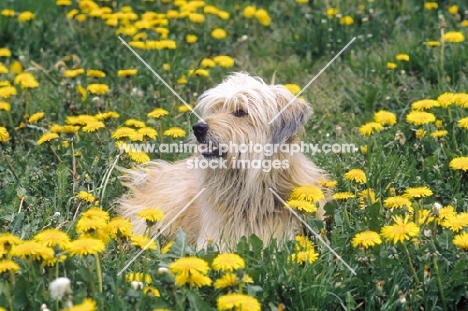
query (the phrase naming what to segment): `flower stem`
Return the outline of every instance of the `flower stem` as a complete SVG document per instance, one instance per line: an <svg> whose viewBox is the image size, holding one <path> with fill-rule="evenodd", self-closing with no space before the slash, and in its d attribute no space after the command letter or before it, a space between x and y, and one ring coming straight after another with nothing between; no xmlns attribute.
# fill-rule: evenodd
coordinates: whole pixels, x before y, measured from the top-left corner
<svg viewBox="0 0 468 311"><path fill-rule="evenodd" d="M420 283L420 282L415 269L411 260L411 258L407 247L405 243L404 242L402 243L405 251L408 258L409 265L412 272L417 285L421 284Z"/></svg>
<svg viewBox="0 0 468 311"><path fill-rule="evenodd" d="M436 256L433 257L433 262L435 270L437 277L437 282L441 298L444 311L447 311L446 301L443 287L439 272L438 264L437 263Z"/></svg>
<svg viewBox="0 0 468 311"><path fill-rule="evenodd" d="M11 311L14 311L14 307L12 298L10 290L9 284L7 281L5 284L5 293L8 301L9 307Z"/></svg>
<svg viewBox="0 0 468 311"><path fill-rule="evenodd" d="M98 254L96 254L94 255L95 259L96 271L98 279L99 291L99 293L102 293L103 291L102 271L101 268L100 259Z"/></svg>
<svg viewBox="0 0 468 311"><path fill-rule="evenodd" d="M88 272L88 275L90 282L91 289L92 295L95 299L96 297L96 292L95 288L94 279L92 276L92 273L90 263L86 255L85 258L85 259Z"/></svg>

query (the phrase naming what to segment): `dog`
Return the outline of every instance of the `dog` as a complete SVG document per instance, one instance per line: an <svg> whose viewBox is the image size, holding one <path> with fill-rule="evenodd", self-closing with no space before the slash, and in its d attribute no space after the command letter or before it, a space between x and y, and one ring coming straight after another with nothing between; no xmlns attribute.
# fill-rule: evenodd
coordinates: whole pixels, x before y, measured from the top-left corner
<svg viewBox="0 0 468 311"><path fill-rule="evenodd" d="M155 233L165 227L176 215L180 214L163 233L173 238L180 227L201 248L206 247L207 242L214 243L223 249L233 249L241 237L255 234L267 245L274 238L277 242L292 238L302 232L301 222L284 206L294 187L305 185L319 186L319 182L327 179L327 174L319 168L301 152L246 152L226 150L225 146L229 144L240 146L258 144L266 146L298 144L304 132L304 126L313 111L308 103L296 97L282 85L268 85L261 78L253 77L246 73L233 73L220 84L202 94L195 108L200 113L203 120L193 125L191 140L200 146L192 157L171 164L160 160L152 161L136 170L126 170L122 178L123 185L131 191L121 199L118 205L119 214L132 220L134 231L141 234L146 231L146 222L137 216L138 212L149 207L156 207L162 210L166 216L153 229ZM265 165L259 168L258 163L272 163L276 161L276 166L268 171ZM324 202L320 202L316 217L322 218ZM256 168L240 167L239 163L250 163L257 163ZM206 167L194 167L195 161L205 161ZM186 210L179 212L190 203ZM226 165L221 168L221 162Z"/></svg>

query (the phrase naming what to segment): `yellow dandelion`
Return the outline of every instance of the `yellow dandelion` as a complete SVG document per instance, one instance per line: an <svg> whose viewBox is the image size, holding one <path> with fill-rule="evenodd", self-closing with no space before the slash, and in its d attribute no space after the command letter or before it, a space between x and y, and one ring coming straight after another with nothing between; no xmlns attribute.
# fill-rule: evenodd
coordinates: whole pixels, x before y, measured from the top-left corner
<svg viewBox="0 0 468 311"><path fill-rule="evenodd" d="M464 233L459 234L454 237L453 242L454 245L464 249L467 250L468 250L468 233L466 232L462 232Z"/></svg>
<svg viewBox="0 0 468 311"><path fill-rule="evenodd" d="M456 43L463 42L465 39L464 35L462 32L454 31L449 31L443 35L443 40L447 42Z"/></svg>
<svg viewBox="0 0 468 311"><path fill-rule="evenodd" d="M182 85L183 84L187 84L187 77L184 75L182 75L177 81L177 83Z"/></svg>
<svg viewBox="0 0 468 311"><path fill-rule="evenodd" d="M437 41L427 41L425 44L426 46L431 47L437 47L441 45L441 42Z"/></svg>
<svg viewBox="0 0 468 311"><path fill-rule="evenodd" d="M377 122L370 122L361 126L359 129L360 134L364 136L369 136L375 133L376 132L381 131L383 128L382 124Z"/></svg>
<svg viewBox="0 0 468 311"><path fill-rule="evenodd" d="M155 139L157 136L157 131L153 128L148 127L144 127L139 129L138 129L137 133L152 139Z"/></svg>
<svg viewBox="0 0 468 311"><path fill-rule="evenodd" d="M328 180L323 180L319 182L320 186L322 186L324 188L330 189L334 189L336 187L337 183L337 181L336 180L326 181Z"/></svg>
<svg viewBox="0 0 468 311"><path fill-rule="evenodd" d="M44 117L44 112L39 112L35 113L29 117L28 122L32 124L36 123Z"/></svg>
<svg viewBox="0 0 468 311"><path fill-rule="evenodd" d="M204 275L208 273L209 269L208 263L204 260L200 258L194 257L183 257L185 258L180 258L175 261L171 264L169 268L172 273L179 274L188 274L199 273Z"/></svg>
<svg viewBox="0 0 468 311"><path fill-rule="evenodd" d="M3 86L5 87L0 87L0 97L3 98L8 98L12 96L17 94L17 91L15 87L13 86Z"/></svg>
<svg viewBox="0 0 468 311"><path fill-rule="evenodd" d="M151 275L144 273L138 272L136 273L132 272L126 275L126 279L128 282L132 282L134 281L139 282L143 282L146 284L150 284L152 283L152 279Z"/></svg>
<svg viewBox="0 0 468 311"><path fill-rule="evenodd" d="M100 253L105 249L105 245L103 241L93 238L80 238L69 243L67 250L69 254L74 255L80 256L93 255Z"/></svg>
<svg viewBox="0 0 468 311"><path fill-rule="evenodd" d="M118 216L113 218L112 218L105 228L106 232L113 238L115 239L122 238L128 238L131 236L133 228L132 223L127 219Z"/></svg>
<svg viewBox="0 0 468 311"><path fill-rule="evenodd" d="M105 84L89 84L87 87L87 89L91 94L102 95L106 94L109 90L109 86Z"/></svg>
<svg viewBox="0 0 468 311"><path fill-rule="evenodd" d="M20 12L17 18L19 22L24 22L29 21L33 19L34 19L35 16L36 15L31 12L30 11Z"/></svg>
<svg viewBox="0 0 468 311"><path fill-rule="evenodd" d="M293 189L290 198L290 200L298 200L305 201L310 203L314 203L324 199L325 197L321 189L315 186L311 185L308 185L304 186L300 186Z"/></svg>
<svg viewBox="0 0 468 311"><path fill-rule="evenodd" d="M180 105L178 108L178 112L181 113L185 113L193 110L193 106L191 105Z"/></svg>
<svg viewBox="0 0 468 311"><path fill-rule="evenodd" d="M395 60L402 61L409 61L410 59L409 55L407 54L397 54L395 58L397 59Z"/></svg>
<svg viewBox="0 0 468 311"><path fill-rule="evenodd" d="M8 259L5 260L0 260L0 275L3 273L8 272L12 272L20 270L20 266L13 261Z"/></svg>
<svg viewBox="0 0 468 311"><path fill-rule="evenodd" d="M368 231L361 232L355 235L351 242L353 247L356 248L360 247L364 248L368 248L382 243L380 236L377 232L372 231L368 230Z"/></svg>
<svg viewBox="0 0 468 311"><path fill-rule="evenodd" d="M83 302L70 308L64 309L62 310L65 311L95 311L97 310L96 306L96 302L94 300L87 298L85 298Z"/></svg>
<svg viewBox="0 0 468 311"><path fill-rule="evenodd" d="M49 133L51 132L43 134L37 142L38 145L40 145L44 143L45 142L49 142L55 139L58 139L59 137L59 135L55 133Z"/></svg>
<svg viewBox="0 0 468 311"><path fill-rule="evenodd" d="M20 73L15 77L14 82L16 84L20 84L21 88L25 89L36 88L39 86L39 85L35 78L31 73L27 72L24 72Z"/></svg>
<svg viewBox="0 0 468 311"><path fill-rule="evenodd" d="M77 196L84 201L91 203L95 201L96 199L92 194L85 191L80 191Z"/></svg>
<svg viewBox="0 0 468 311"><path fill-rule="evenodd" d="M161 254L168 254L166 253L170 252L171 248L174 243L174 241L171 241L167 243L161 250Z"/></svg>
<svg viewBox="0 0 468 311"><path fill-rule="evenodd" d="M219 311L228 310L256 311L261 311L261 306L257 299L253 297L243 294L233 293L232 293L219 297L217 301L217 307Z"/></svg>
<svg viewBox="0 0 468 311"><path fill-rule="evenodd" d="M166 110L162 108L156 108L151 112L147 114L148 119L149 118L153 118L157 119L169 114L170 113Z"/></svg>
<svg viewBox="0 0 468 311"><path fill-rule="evenodd" d="M97 231L105 228L107 224L107 220L101 219L102 218L97 218L81 217L78 221L76 225L76 229L75 229L77 233L93 233L97 232Z"/></svg>
<svg viewBox="0 0 468 311"><path fill-rule="evenodd" d="M138 217L144 219L150 227L151 226L158 221L160 221L164 218L164 214L161 209L156 208L148 208L141 210L137 215Z"/></svg>
<svg viewBox="0 0 468 311"><path fill-rule="evenodd" d="M458 122L458 127L463 128L464 128L468 129L468 117L467 117L460 119Z"/></svg>
<svg viewBox="0 0 468 311"><path fill-rule="evenodd" d="M160 293L158 289L154 287L149 286L145 286L143 290L143 293L148 296L153 297L160 297Z"/></svg>
<svg viewBox="0 0 468 311"><path fill-rule="evenodd" d="M412 206L411 202L407 197L403 196L394 196L385 199L383 204L385 208L392 209L397 208L395 209L400 209L404 207L406 207L411 210Z"/></svg>
<svg viewBox="0 0 468 311"><path fill-rule="evenodd" d="M64 73L63 73L66 78L74 78L79 75L84 73L84 69L80 68L76 69L70 70L65 70Z"/></svg>
<svg viewBox="0 0 468 311"><path fill-rule="evenodd" d="M94 116L88 115L81 115L77 116L68 116L65 121L66 121L67 124L76 125L85 125L98 121Z"/></svg>
<svg viewBox="0 0 468 311"><path fill-rule="evenodd" d="M464 212L466 213L463 213L452 215L447 216L443 222L441 224L442 226L451 230L455 232L457 232L468 226L468 213Z"/></svg>
<svg viewBox="0 0 468 311"><path fill-rule="evenodd" d="M15 11L13 10L8 9L4 9L1 11L1 15L8 17L14 17L15 13Z"/></svg>
<svg viewBox="0 0 468 311"><path fill-rule="evenodd" d="M397 64L392 62L387 62L386 66L387 66L388 69L393 70L397 68Z"/></svg>
<svg viewBox="0 0 468 311"><path fill-rule="evenodd" d="M18 244L22 242L20 238L10 233L4 233L0 234L0 247L5 249L9 249L12 246Z"/></svg>
<svg viewBox="0 0 468 311"><path fill-rule="evenodd" d="M432 196L433 194L432 190L430 189L426 186L421 186L423 187L415 187L406 189L404 194L403 196L407 198L420 198Z"/></svg>
<svg viewBox="0 0 468 311"><path fill-rule="evenodd" d="M434 138L438 138L446 136L448 133L448 131L446 130L438 130L436 131L431 133L430 136Z"/></svg>
<svg viewBox="0 0 468 311"><path fill-rule="evenodd" d="M429 1L430 2L425 2L424 5L427 10L437 10L438 8L438 4L437 2Z"/></svg>
<svg viewBox="0 0 468 311"><path fill-rule="evenodd" d="M312 249L301 251L291 254L291 255L289 259L290 261L294 261L300 264L307 263L311 264L314 262L318 259L318 255L313 248Z"/></svg>
<svg viewBox="0 0 468 311"><path fill-rule="evenodd" d="M133 235L130 237L131 243L132 245L136 246L141 249L150 250L156 250L156 245L155 241L148 237L144 235Z"/></svg>
<svg viewBox="0 0 468 311"><path fill-rule="evenodd" d="M198 69L194 70L189 70L188 75L191 76L203 77L207 77L209 76L209 72L207 70L201 69Z"/></svg>
<svg viewBox="0 0 468 311"><path fill-rule="evenodd" d="M11 105L9 103L2 101L0 101L0 110L6 111L10 111L11 109Z"/></svg>
<svg viewBox="0 0 468 311"><path fill-rule="evenodd" d="M451 105L456 103L456 98L455 94L450 92L446 92L446 93L441 94L437 99L441 107L446 108Z"/></svg>
<svg viewBox="0 0 468 311"><path fill-rule="evenodd" d="M98 207L92 207L82 213L82 218L87 218L93 220L102 220L106 222L110 219L109 213L105 211Z"/></svg>
<svg viewBox="0 0 468 311"><path fill-rule="evenodd" d="M129 138L136 133L137 133L136 130L128 127L119 127L121 128L117 128L115 132L113 133L111 137L115 139L120 139L125 137Z"/></svg>
<svg viewBox="0 0 468 311"><path fill-rule="evenodd" d="M237 254L229 253L225 253L227 254L219 254L213 261L212 266L214 270L231 272L236 270L245 268L245 262L243 258Z"/></svg>
<svg viewBox="0 0 468 311"><path fill-rule="evenodd" d="M417 139L421 140L422 139L425 137L426 131L422 129L417 129L419 130L416 130L415 134Z"/></svg>
<svg viewBox="0 0 468 311"><path fill-rule="evenodd" d="M440 222L448 218L456 215L456 213L453 206L449 205L447 205L439 210L437 214L438 214L437 216Z"/></svg>
<svg viewBox="0 0 468 311"><path fill-rule="evenodd" d="M197 36L192 34L188 34L187 36L186 34L186 42L189 43L193 43L197 42L198 38Z"/></svg>
<svg viewBox="0 0 468 311"><path fill-rule="evenodd" d="M234 60L232 57L224 55L214 56L213 60L215 63L222 67L227 68L234 66L235 61Z"/></svg>
<svg viewBox="0 0 468 311"><path fill-rule="evenodd" d="M374 116L374 121L381 124L383 126L391 126L395 125L397 121L396 119L396 115L394 113L387 111L383 110L379 110L381 111L375 113Z"/></svg>
<svg viewBox="0 0 468 311"><path fill-rule="evenodd" d="M11 254L16 257L20 257L24 259L27 258L31 258L34 260L40 261L47 260L53 258L54 254L53 249L35 241L24 241L19 244L14 246L11 251Z"/></svg>
<svg viewBox="0 0 468 311"><path fill-rule="evenodd" d="M387 240L391 241L395 244L398 242L402 242L418 235L420 230L417 224L409 221L409 217L408 215L403 218L400 216L393 216L393 219L396 224L392 225L384 226L381 231L382 236Z"/></svg>
<svg viewBox="0 0 468 311"><path fill-rule="evenodd" d="M0 56L6 57L10 57L11 56L11 52L8 48L2 47L4 48L0 48Z"/></svg>
<svg viewBox="0 0 468 311"><path fill-rule="evenodd" d="M117 72L118 77L129 77L133 75L136 75L138 71L137 69L128 69L124 70L118 70L118 74Z"/></svg>
<svg viewBox="0 0 468 311"><path fill-rule="evenodd" d="M96 122L91 122L89 123L84 127L82 129L83 132L94 132L101 128L105 128L105 124L103 122L99 121L94 121Z"/></svg>
<svg viewBox="0 0 468 311"><path fill-rule="evenodd" d="M452 170L462 170L463 172L467 172L468 170L468 157L460 157L452 159L449 165Z"/></svg>
<svg viewBox="0 0 468 311"><path fill-rule="evenodd" d="M215 64L214 60L208 58L204 58L201 62L200 65L203 67L207 68L211 68L216 66L216 62Z"/></svg>
<svg viewBox="0 0 468 311"><path fill-rule="evenodd" d="M468 108L468 93L456 93L455 95L454 93L455 100L454 100L456 105L464 108Z"/></svg>
<svg viewBox="0 0 468 311"><path fill-rule="evenodd" d="M351 16L347 15L342 17L341 17L339 21L339 22L341 25L345 25L348 26L353 24L354 23L354 19Z"/></svg>
<svg viewBox="0 0 468 311"><path fill-rule="evenodd" d="M131 126L139 128L147 127L146 126L145 122L139 120L133 119L127 119L124 124L127 126Z"/></svg>
<svg viewBox="0 0 468 311"><path fill-rule="evenodd" d="M287 204L283 207L287 208L290 207L296 210L301 211L308 213L311 213L317 211L317 207L316 205L306 201L300 200L289 200L285 203Z"/></svg>
<svg viewBox="0 0 468 311"><path fill-rule="evenodd" d="M411 104L411 109L414 110L419 111L431 109L435 107L439 107L440 105L438 101L437 100L427 99L422 99L424 100L419 100Z"/></svg>
<svg viewBox="0 0 468 311"><path fill-rule="evenodd" d="M337 192L331 197L335 200L347 200L356 196L350 192Z"/></svg>
<svg viewBox="0 0 468 311"><path fill-rule="evenodd" d="M148 154L143 151L129 151L127 154L130 159L138 163L145 163L150 161L150 156L149 158Z"/></svg>
<svg viewBox="0 0 468 311"><path fill-rule="evenodd" d="M109 111L109 112L100 113L95 115L96 120L101 121L103 120L114 119L118 118L120 116L119 113L113 111Z"/></svg>
<svg viewBox="0 0 468 311"><path fill-rule="evenodd" d="M34 240L48 247L53 247L57 246L61 248L62 249L66 249L66 248L70 242L70 239L68 235L64 232L60 230L56 229L47 229L39 233L34 236Z"/></svg>
<svg viewBox="0 0 468 311"><path fill-rule="evenodd" d="M225 30L221 28L216 28L211 32L211 36L216 39L222 39L226 38L227 34Z"/></svg>
<svg viewBox="0 0 468 311"><path fill-rule="evenodd" d="M87 76L89 77L98 78L102 78L106 77L106 73L100 70L87 70Z"/></svg>
<svg viewBox="0 0 468 311"><path fill-rule="evenodd" d="M255 11L255 16L256 18L260 23L261 24L266 27L270 25L271 21L271 19L267 11L263 9L259 9Z"/></svg>
<svg viewBox="0 0 468 311"><path fill-rule="evenodd" d="M164 136L169 136L175 138L185 137L186 136L186 132L182 129L179 127L172 127L167 130L164 131Z"/></svg>
<svg viewBox="0 0 468 311"><path fill-rule="evenodd" d="M243 275L242 279L238 279L240 278L234 273L227 273L224 275L214 283L214 288L217 289L221 289L231 287L235 287L239 285L240 284L253 283L253 281L251 277L246 274Z"/></svg>
<svg viewBox="0 0 468 311"><path fill-rule="evenodd" d="M298 94L301 90L301 87L299 85L295 84L284 84L284 88L285 87L294 95Z"/></svg>
<svg viewBox="0 0 468 311"><path fill-rule="evenodd" d="M10 137L8 132L6 128L4 127L0 127L0 142L6 142L9 140L9 136Z"/></svg>
<svg viewBox="0 0 468 311"><path fill-rule="evenodd" d="M0 62L0 74L5 74L9 72L8 68L6 67Z"/></svg>
<svg viewBox="0 0 468 311"><path fill-rule="evenodd" d="M246 6L243 10L243 16L246 18L252 18L254 17L256 12L256 8L253 6Z"/></svg>
<svg viewBox="0 0 468 311"><path fill-rule="evenodd" d="M418 125L422 125L435 122L436 118L434 114L426 112L418 111L411 111L406 117L407 124L408 123Z"/></svg>
<svg viewBox="0 0 468 311"><path fill-rule="evenodd" d="M358 183L366 183L367 181L367 179L364 171L360 169L351 169L351 170L344 174L344 178Z"/></svg>

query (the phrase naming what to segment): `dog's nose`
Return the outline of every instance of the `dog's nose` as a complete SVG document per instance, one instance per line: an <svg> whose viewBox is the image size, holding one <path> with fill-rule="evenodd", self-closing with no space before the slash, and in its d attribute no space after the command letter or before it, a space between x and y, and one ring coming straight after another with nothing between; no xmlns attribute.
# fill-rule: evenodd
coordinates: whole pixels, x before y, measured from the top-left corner
<svg viewBox="0 0 468 311"><path fill-rule="evenodd" d="M208 124L207 123L199 122L195 124L192 127L194 131L194 133L197 138L202 137L205 135L209 128Z"/></svg>

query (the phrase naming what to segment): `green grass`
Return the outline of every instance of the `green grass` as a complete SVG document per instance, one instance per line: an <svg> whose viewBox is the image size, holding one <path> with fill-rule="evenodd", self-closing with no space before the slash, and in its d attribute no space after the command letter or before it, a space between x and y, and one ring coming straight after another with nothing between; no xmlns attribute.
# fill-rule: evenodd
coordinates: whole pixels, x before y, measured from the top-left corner
<svg viewBox="0 0 468 311"><path fill-rule="evenodd" d="M351 143L368 148L368 152L311 154L311 158L337 181L335 192L351 192L356 198L328 202L325 223L310 217L309 223L358 274L354 275L319 241L310 233L318 259L311 263L298 263L289 259L297 251L293 240L279 250L273 245L263 245L254 235L240 241L236 251L245 261L245 268L237 271L239 278L246 272L254 281L229 290L254 296L265 310L465 310L468 303L468 251L453 244L454 237L468 230L467 220L458 232L442 226L443 221L433 206L437 202L444 206L451 205L460 218L468 212L468 172L450 168L449 163L455 158L468 156L468 129L458 127L458 121L467 116L468 103L430 109L448 135L437 139L429 136L436 130L435 122L419 126L405 122L413 102L426 98L435 99L444 92L468 93L468 41L427 48L425 41L441 41L441 31L459 31L468 37L468 28L461 26L468 8L463 0L449 2L460 7L457 14L449 14L447 1L439 3L439 10L427 10L422 1L310 1L306 5L290 0L248 2L206 1L231 15L227 20L206 13L204 24L194 24L186 18L168 19L168 39L176 41L176 49L136 50L188 103L194 104L198 96L233 71L247 71L274 83L306 85L345 44L355 37L356 41L303 94L315 110L307 127L306 140L315 143ZM189 131L196 117L177 110L182 104L120 41L115 32L120 27L110 27L100 18L87 17L84 22L66 18L66 13L80 6L58 7L53 0L0 2L0 9L14 9L15 17L0 16L0 48L7 47L12 53L11 57L0 56L0 61L7 69L16 61L39 82L38 88L24 89L14 82L17 72L0 73L0 80L14 84L18 95L2 99L11 105L11 111L0 110L0 126L9 133L9 140L0 143L0 233L11 233L25 241L50 228L57 228L77 240L76 225L82 214L92 206L98 206L114 217L115 201L126 192L119 181L116 167L132 167L136 163L116 148L112 133L132 117L159 131L155 143L180 141L163 135L163 131L173 126ZM212 286L175 286L173 276L160 271L179 258L194 254L211 264L218 253L213 249L194 252L181 231L167 254L159 252L168 240L158 239L158 251L146 251L120 277L117 272L140 251L122 236L110 240L98 256L72 256L55 248L56 255L67 255L63 262L44 268L41 261L15 256L9 244L0 239L0 267L10 258L19 265L19 270L11 273L0 270L0 306L8 310L38 310L44 302L51 311L64 309L69 298L76 306L87 297L94 300L99 310L153 310L159 308L174 310L216 310L218 298L226 294L228 289L216 289ZM394 215L408 215L420 230L414 238L396 244L383 238L381 244L366 249L353 247L351 241L360 232L370 230L380 233L383 227L394 224ZM116 111L119 118L105 121L106 127L93 133L79 132L39 145L36 141L55 124L65 125L67 117ZM100 3L117 13L129 5L138 16L148 11L163 13L181 8L172 3L130 0ZM383 206L387 198L417 186L428 186L433 192L432 196L412 200L415 212L410 213L407 208L390 210ZM191 69L197 69L202 59L226 54L235 60L234 67L209 67L209 77L188 76L187 85L176 82ZM378 110L391 111L397 116L397 123L369 136L360 135L359 127L370 121ZM152 277L151 286L158 289L160 296L154 297L132 288L126 277L127 272L144 272ZM59 301L50 299L48 284L59 276L70 278L72 294ZM256 18L246 19L242 13L247 4L265 9L271 18L271 25L263 26ZM86 86L93 83L106 83L111 90L99 97L88 92L84 100L76 89L77 85ZM343 176L353 168L363 169L368 180L361 185ZM340 17L326 15L329 7L338 8L341 16L350 15L355 20L351 26L340 25ZM158 107L168 110L170 114L159 119L148 119L147 114ZM223 41L212 38L209 33L216 27L224 28L228 35ZM85 73L73 79L64 78L63 70L85 68ZM98 79L85 76L88 69L102 69L108 76ZM152 159L177 160L188 155L149 154ZM17 14L27 10L34 12L35 19L18 23ZM138 68L137 75L127 78L117 77L117 70ZM91 193L97 200L90 203L78 198L79 191ZM135 33L146 33L149 41L162 39L152 30L141 29ZM28 122L29 115L44 111L44 117L36 123ZM214 282L224 274L212 269L207 274ZM196 34L199 40L191 45L184 40L187 34ZM400 53L409 54L410 61L396 61L395 56ZM416 138L418 128L427 131L423 139ZM397 63L396 70L388 70L387 62ZM132 35L121 34L126 43L132 41ZM370 189L376 197L361 196ZM419 218L425 210L432 218ZM171 70L163 70L163 64L170 64Z"/></svg>

